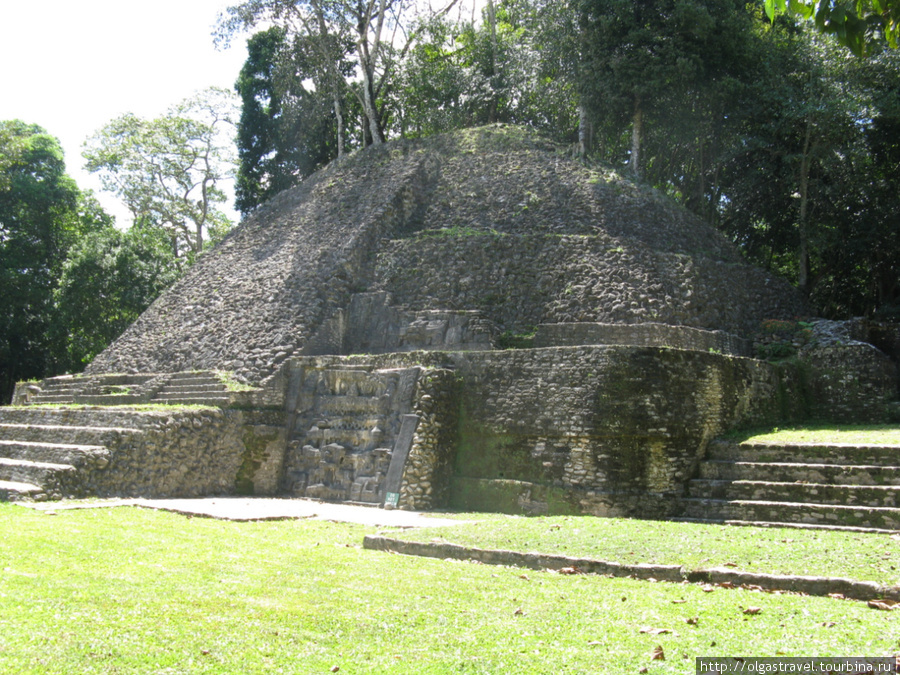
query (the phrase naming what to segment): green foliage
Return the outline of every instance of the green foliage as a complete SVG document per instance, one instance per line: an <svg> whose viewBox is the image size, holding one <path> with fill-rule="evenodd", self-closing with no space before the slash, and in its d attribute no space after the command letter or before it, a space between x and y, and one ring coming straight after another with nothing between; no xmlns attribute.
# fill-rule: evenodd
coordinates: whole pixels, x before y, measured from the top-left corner
<svg viewBox="0 0 900 675"><path fill-rule="evenodd" d="M498 122L529 125L543 130L560 139L572 139L576 125L574 96L571 84L557 75L552 56L544 51L550 44L542 41L542 31L547 20L539 3L516 1L498 2L492 21L489 9L484 9L482 22L466 21L453 22L443 17L435 18L422 26L418 42L410 51L399 76L398 109L399 132L405 136L424 136L449 130Z"/></svg>
<svg viewBox="0 0 900 675"><path fill-rule="evenodd" d="M335 119L329 105L328 92L320 86L311 91L304 82L315 81L317 75L308 54L310 47L297 38L291 44L286 37L284 28L274 27L253 35L247 42L248 55L235 86L242 103L240 120L237 129L237 144L239 163L236 184L236 208L245 214L270 197L312 173L337 155Z"/></svg>
<svg viewBox="0 0 900 675"><path fill-rule="evenodd" d="M17 380L43 377L51 371L59 357L60 347L53 340L53 327L56 321L53 295L68 249L79 237L109 224L110 220L90 195L81 193L71 178L66 174L63 153L58 141L38 126L18 121L0 122L0 290L0 397L7 402Z"/></svg>
<svg viewBox="0 0 900 675"><path fill-rule="evenodd" d="M131 324L157 296L181 275L181 266L172 254L164 233L153 228L133 228L125 233L111 227L87 235L74 246L64 264L54 297L58 318L56 330L65 346L65 370L79 371Z"/></svg>
<svg viewBox="0 0 900 675"><path fill-rule="evenodd" d="M774 21L776 16L789 13L807 20L813 21L817 30L835 36L839 42L859 57L879 50L884 43L895 49L900 45L900 3L896 0L765 0L765 11L770 21Z"/></svg>
<svg viewBox="0 0 900 675"><path fill-rule="evenodd" d="M502 349L516 349L531 348L536 334L536 327L531 330L526 332L516 333L509 331L504 331L497 340L497 348Z"/></svg>
<svg viewBox="0 0 900 675"><path fill-rule="evenodd" d="M152 120L144 120L132 114L126 114L111 121L86 142L83 154L88 169L99 174L104 189L117 195L131 212L136 226L161 228L167 233L173 253L177 256L194 257L204 249L204 234L221 234L230 227L230 221L216 206L226 200L219 183L231 176L234 164L230 134L234 115L232 95L223 90L209 89L171 108L167 114Z"/></svg>

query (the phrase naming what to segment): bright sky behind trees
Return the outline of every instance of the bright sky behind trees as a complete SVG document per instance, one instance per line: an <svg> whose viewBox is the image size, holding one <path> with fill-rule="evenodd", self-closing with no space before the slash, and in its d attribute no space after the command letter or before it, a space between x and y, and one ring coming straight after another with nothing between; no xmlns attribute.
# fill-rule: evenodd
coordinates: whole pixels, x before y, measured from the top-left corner
<svg viewBox="0 0 900 675"><path fill-rule="evenodd" d="M44 0L40 2L3 2L0 22L0 120L18 119L40 125L59 139L65 151L67 170L82 189L93 189L108 211L124 219L126 213L113 195L100 192L99 181L82 170L81 146L85 139L113 118L130 111L141 117L155 117L194 92L215 85L231 90L247 53L242 39L235 40L229 49L217 52L211 36L218 14L235 2L231 0L156 0L150 4L118 0Z"/></svg>

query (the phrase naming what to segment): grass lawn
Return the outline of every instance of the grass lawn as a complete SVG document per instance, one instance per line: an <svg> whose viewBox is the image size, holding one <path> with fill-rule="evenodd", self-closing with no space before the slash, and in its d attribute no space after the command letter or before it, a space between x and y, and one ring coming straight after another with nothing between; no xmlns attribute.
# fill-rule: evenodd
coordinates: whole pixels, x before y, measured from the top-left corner
<svg viewBox="0 0 900 675"><path fill-rule="evenodd" d="M822 424L780 428L762 431L734 432L729 435L733 440L767 443L794 443L813 444L822 443L826 444L845 443L873 445L900 445L900 427L893 425L847 425L840 427Z"/></svg>
<svg viewBox="0 0 900 675"><path fill-rule="evenodd" d="M131 508L93 509L46 515L13 505L0 504L0 673L330 673L641 673L693 673L695 656L737 655L880 656L900 653L900 611L880 612L858 602L723 589L706 592L699 586L635 581L584 575L571 576L379 553L361 549L362 536L375 528L308 521L234 523ZM661 646L666 660L651 660L651 651ZM735 529L736 539L749 538L755 531ZM609 521L618 528L629 529L634 521ZM528 548L545 548L538 538Z"/></svg>
<svg viewBox="0 0 900 675"><path fill-rule="evenodd" d="M900 535L872 534L779 528L737 527L704 524L598 518L587 516L521 517L490 514L468 514L461 517L478 521L447 528L428 528L392 533L393 537L414 541L444 541L472 547L560 554L623 563L647 563L679 565L694 569L726 566L743 571L791 575L842 577L900 586Z"/></svg>

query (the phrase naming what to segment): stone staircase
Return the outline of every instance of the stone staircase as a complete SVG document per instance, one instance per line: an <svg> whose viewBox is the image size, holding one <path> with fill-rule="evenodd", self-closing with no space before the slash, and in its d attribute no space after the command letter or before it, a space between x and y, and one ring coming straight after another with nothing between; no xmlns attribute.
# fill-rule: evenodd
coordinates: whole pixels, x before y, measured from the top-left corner
<svg viewBox="0 0 900 675"><path fill-rule="evenodd" d="M418 369L372 371L363 369L328 368L315 371L307 377L297 403L291 427L285 466L285 488L293 495L327 500L372 503L382 503L385 498L385 480L391 466L395 441L400 432L403 414L408 413Z"/></svg>
<svg viewBox="0 0 900 675"><path fill-rule="evenodd" d="M811 444L777 445L733 442L718 440L710 444L706 460L700 464L698 477L690 481L681 519L704 522L721 522L747 524L785 524L797 526L854 529L861 528L894 531L900 530L900 446L815 445Z"/></svg>
<svg viewBox="0 0 900 675"><path fill-rule="evenodd" d="M112 437L127 434L140 433L139 428L120 426L121 420L115 419L116 426L97 426L97 411L40 409L4 408L0 417L0 501L42 500L85 496L84 476L86 472L104 469L109 462L110 453L107 447Z"/></svg>
<svg viewBox="0 0 900 675"><path fill-rule="evenodd" d="M177 373L169 377L164 385L151 399L152 403L195 405L227 406L232 401L225 385L215 373L208 371L191 372Z"/></svg>

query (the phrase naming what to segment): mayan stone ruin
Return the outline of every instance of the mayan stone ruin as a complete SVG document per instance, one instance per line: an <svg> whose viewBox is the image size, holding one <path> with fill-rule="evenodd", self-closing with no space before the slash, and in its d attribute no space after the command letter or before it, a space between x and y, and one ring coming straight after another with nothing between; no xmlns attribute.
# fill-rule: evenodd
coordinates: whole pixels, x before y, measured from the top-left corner
<svg viewBox="0 0 900 675"><path fill-rule="evenodd" d="M261 207L199 261L81 374L18 385L12 406L0 409L0 499L52 499L71 496L283 495L410 509L452 509L710 520L821 523L900 530L900 458L896 449L745 447L721 439L735 427L817 419L844 422L897 420L897 326L816 321L790 284L748 264L723 236L662 195L615 174L574 161L568 151L516 127L494 126L371 148L336 162ZM790 359L763 359L785 344L793 351Z"/></svg>

